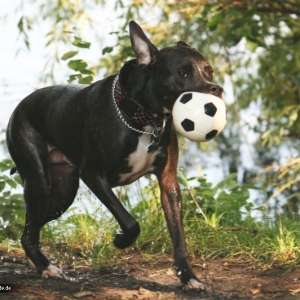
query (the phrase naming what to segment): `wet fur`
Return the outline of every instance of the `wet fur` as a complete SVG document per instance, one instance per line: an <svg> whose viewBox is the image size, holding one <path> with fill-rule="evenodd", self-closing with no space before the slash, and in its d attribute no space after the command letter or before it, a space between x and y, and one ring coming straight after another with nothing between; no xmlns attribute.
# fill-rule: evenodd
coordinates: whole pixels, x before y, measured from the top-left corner
<svg viewBox="0 0 300 300"><path fill-rule="evenodd" d="M176 271L185 289L203 290L204 286L194 273L188 259L182 221L182 201L177 176L178 144L171 117L167 122L160 139L158 148L152 152L147 152L148 145L151 141L151 137L134 132L123 123L116 112L112 98L112 86L115 74L88 86L79 85L51 86L36 91L22 100L11 116L7 131L7 146L24 184L24 196L26 203L26 219L24 231L21 240L26 254L43 277L63 277L61 272L53 266L40 250L39 241L40 230L47 223L60 217L73 202L81 179L112 213L120 225L122 232L117 233L113 243L119 248L129 247L137 238L140 231L139 223L129 214L112 191L112 187L128 184L146 174L151 173L156 175L161 191L161 201L173 245ZM212 83L212 68L202 54L181 41L175 46L159 50L150 42L136 22L130 22L130 36L133 49L137 59L124 64L123 82L126 89L150 113L164 114L171 111L175 100L182 92L195 91L212 94L221 97L222 88ZM154 129L140 127L124 114L127 123L144 131Z"/></svg>

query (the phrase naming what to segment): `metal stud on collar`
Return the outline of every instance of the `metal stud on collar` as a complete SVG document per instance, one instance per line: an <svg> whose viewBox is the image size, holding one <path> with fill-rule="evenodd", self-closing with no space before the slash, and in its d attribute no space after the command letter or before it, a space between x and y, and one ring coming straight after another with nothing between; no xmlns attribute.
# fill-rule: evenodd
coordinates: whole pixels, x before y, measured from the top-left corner
<svg viewBox="0 0 300 300"><path fill-rule="evenodd" d="M115 90L117 82L119 78L119 74L117 74L113 82L112 87L112 93L113 103L117 113L122 122L130 129L140 134L144 134L151 135L156 138L159 138L162 132L162 128L158 127L155 128L151 131L143 131L133 127L126 121L121 112L118 106L115 95ZM165 126L166 120L164 120L163 124L163 128Z"/></svg>

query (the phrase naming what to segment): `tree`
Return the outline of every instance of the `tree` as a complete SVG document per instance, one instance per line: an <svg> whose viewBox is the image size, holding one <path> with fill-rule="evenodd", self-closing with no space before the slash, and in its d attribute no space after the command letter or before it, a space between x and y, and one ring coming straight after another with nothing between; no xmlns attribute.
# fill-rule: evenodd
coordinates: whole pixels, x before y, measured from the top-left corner
<svg viewBox="0 0 300 300"><path fill-rule="evenodd" d="M94 66L94 72L102 68L108 73L117 72L123 61L128 59L132 52L127 35L127 26L130 19L136 19L152 38L152 40L159 48L172 45L179 40L183 40L204 53L208 57L215 69L215 81L230 87L228 111L228 124L226 130L217 138L219 156L227 162L227 173L239 172L242 183L255 180L257 184L265 187L268 198L273 197L281 203L292 204L293 210L298 212L300 188L299 138L300 134L300 92L298 84L300 80L300 18L299 0L282 0L264 1L255 0L189 1L176 0L158 1L127 1L117 0L116 5L116 19L120 17L124 25L115 33L117 40L116 45L107 45L103 50L105 56L99 57L99 64ZM41 0L32 1L37 5L40 19L51 20L52 26L48 33L49 39L48 46L68 42L69 36L66 32L78 27L78 21L85 19L92 25L92 20L88 16L88 8L84 1L57 0L49 2ZM26 46L30 45L27 31L36 25L38 19L23 16L19 23L20 33L24 35ZM105 1L95 0L89 6L103 5ZM54 58L59 61L62 54L56 51ZM253 163L244 163L252 156Z"/></svg>
<svg viewBox="0 0 300 300"><path fill-rule="evenodd" d="M275 197L280 203L287 202L287 206L298 207L300 187L299 158L300 118L300 91L298 85L300 74L299 35L300 25L299 16L300 12L298 0L283 1L235 1L231 0L217 1L181 1L152 2L160 7L160 14L152 25L147 26L148 31L152 33L155 44L163 46L169 45L175 39L184 40L205 53L215 68L215 81L223 82L229 79L234 93L234 100L229 109L229 120L226 131L219 139L220 156L227 159L230 172L242 172L244 182L255 180L265 187L268 197ZM128 9L131 18L143 17L142 11L147 11L151 8L141 0L138 4L132 4ZM246 144L249 148L248 152L253 154L253 165L240 170L241 161L247 159L243 153ZM123 39L118 41L121 49L127 49ZM260 171L262 175L257 176Z"/></svg>

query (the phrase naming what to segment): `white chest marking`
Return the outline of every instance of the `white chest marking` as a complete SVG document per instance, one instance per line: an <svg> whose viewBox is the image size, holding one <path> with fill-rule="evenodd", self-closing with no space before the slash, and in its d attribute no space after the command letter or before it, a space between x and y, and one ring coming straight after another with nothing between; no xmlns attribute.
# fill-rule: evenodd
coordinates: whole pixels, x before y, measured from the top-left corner
<svg viewBox="0 0 300 300"><path fill-rule="evenodd" d="M128 165L132 170L128 173L120 174L119 184L129 184L133 182L145 174L154 170L153 162L154 162L156 156L159 152L159 150L148 152L148 147L151 142L151 136L144 134L139 137L138 145L135 151L129 155L128 160Z"/></svg>

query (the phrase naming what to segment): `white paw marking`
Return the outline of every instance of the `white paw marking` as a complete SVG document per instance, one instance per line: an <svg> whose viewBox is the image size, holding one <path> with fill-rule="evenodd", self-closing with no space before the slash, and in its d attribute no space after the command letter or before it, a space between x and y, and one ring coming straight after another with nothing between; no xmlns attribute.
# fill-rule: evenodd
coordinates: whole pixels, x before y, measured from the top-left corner
<svg viewBox="0 0 300 300"><path fill-rule="evenodd" d="M66 275L62 272L62 270L50 264L47 268L47 269L42 272L42 278L49 278L53 277L56 278L67 279Z"/></svg>
<svg viewBox="0 0 300 300"><path fill-rule="evenodd" d="M190 279L187 284L183 287L185 291L186 290L193 290L204 291L205 289L205 288L204 284L194 279Z"/></svg>

